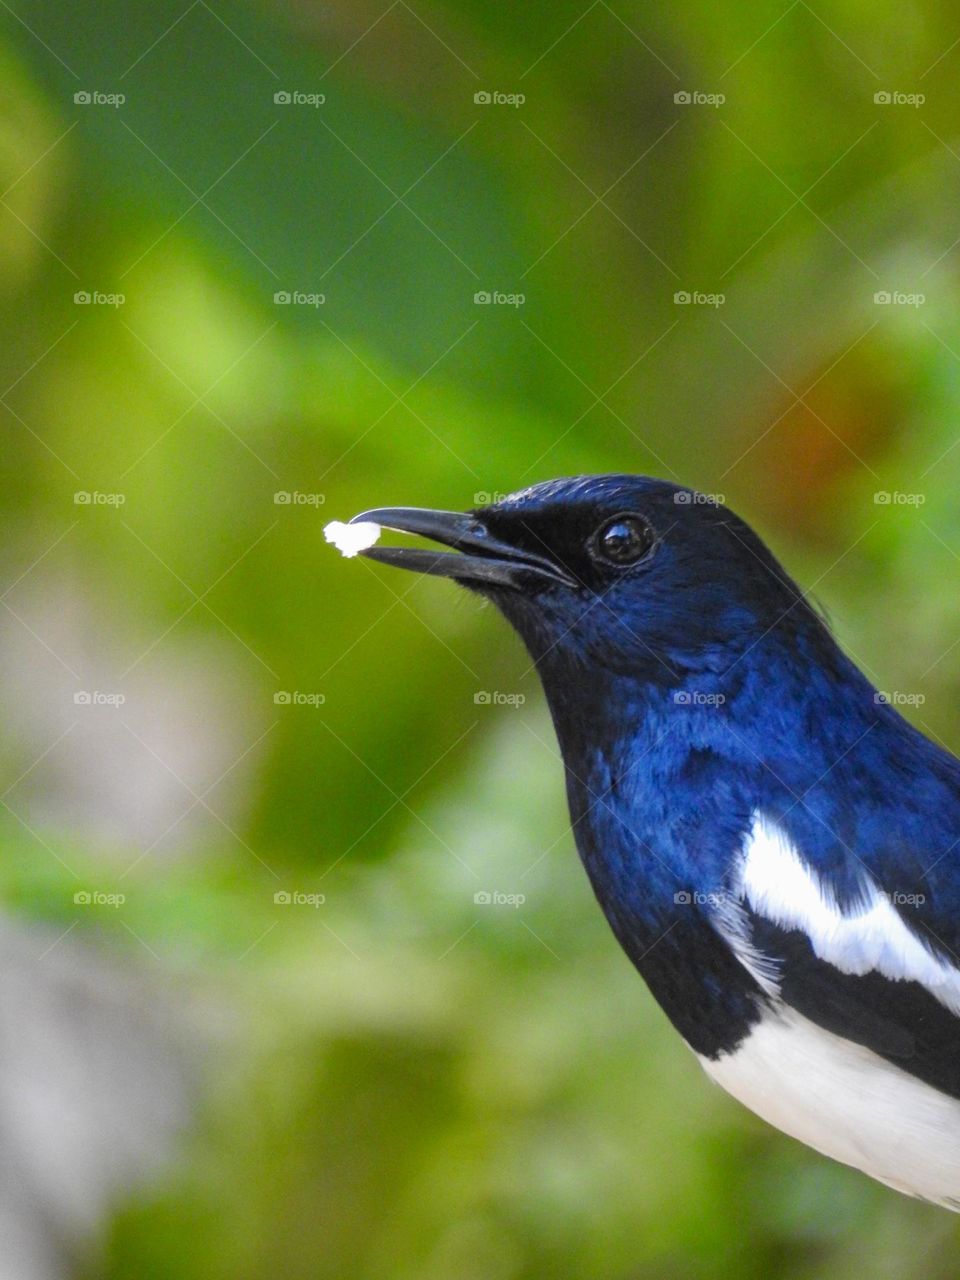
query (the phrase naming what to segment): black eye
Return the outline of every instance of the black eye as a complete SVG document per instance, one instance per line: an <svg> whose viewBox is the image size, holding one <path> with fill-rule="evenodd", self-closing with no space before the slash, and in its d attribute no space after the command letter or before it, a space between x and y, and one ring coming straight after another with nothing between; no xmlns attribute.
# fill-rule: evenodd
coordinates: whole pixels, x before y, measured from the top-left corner
<svg viewBox="0 0 960 1280"><path fill-rule="evenodd" d="M635 563L645 556L654 543L653 533L646 521L636 516L626 514L614 517L601 526L592 539L592 550L597 557L619 566L627 566Z"/></svg>

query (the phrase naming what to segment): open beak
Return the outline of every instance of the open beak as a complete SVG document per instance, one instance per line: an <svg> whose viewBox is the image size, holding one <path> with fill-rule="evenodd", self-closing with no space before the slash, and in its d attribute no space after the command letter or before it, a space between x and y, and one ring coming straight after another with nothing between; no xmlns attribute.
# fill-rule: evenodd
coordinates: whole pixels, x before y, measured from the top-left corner
<svg viewBox="0 0 960 1280"><path fill-rule="evenodd" d="M547 579L573 587L577 583L557 565L545 556L525 550L493 537L478 515L417 508L396 507L369 510L354 517L348 523L372 522L391 530L422 536L455 550L445 552L422 548L390 547L374 546L359 553L370 559L422 573L451 578L480 586L503 587L518 590L535 585L537 579Z"/></svg>

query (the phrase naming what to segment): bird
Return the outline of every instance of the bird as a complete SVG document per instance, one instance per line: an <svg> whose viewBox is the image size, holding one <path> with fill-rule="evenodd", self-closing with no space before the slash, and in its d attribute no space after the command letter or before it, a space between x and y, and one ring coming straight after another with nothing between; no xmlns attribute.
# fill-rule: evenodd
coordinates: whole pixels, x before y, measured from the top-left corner
<svg viewBox="0 0 960 1280"><path fill-rule="evenodd" d="M816 1150L908 1195L960 1211L960 760L914 727L841 648L822 614L758 536L721 498L658 478L613 474L548 480L463 513L412 507L377 508L345 524L345 553L454 581L492 602L523 640L540 678L558 740L575 843L596 898L618 942L709 1077L764 1120ZM424 537L437 546L379 545L382 529Z"/></svg>

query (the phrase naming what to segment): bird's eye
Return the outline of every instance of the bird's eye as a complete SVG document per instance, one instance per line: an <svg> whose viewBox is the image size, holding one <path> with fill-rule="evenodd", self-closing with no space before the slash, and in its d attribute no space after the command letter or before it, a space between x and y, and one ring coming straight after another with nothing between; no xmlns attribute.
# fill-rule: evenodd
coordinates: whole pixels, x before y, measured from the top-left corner
<svg viewBox="0 0 960 1280"><path fill-rule="evenodd" d="M596 557L619 566L626 566L636 563L648 553L654 542L654 535L646 521L633 515L619 515L606 522L593 536L591 549Z"/></svg>

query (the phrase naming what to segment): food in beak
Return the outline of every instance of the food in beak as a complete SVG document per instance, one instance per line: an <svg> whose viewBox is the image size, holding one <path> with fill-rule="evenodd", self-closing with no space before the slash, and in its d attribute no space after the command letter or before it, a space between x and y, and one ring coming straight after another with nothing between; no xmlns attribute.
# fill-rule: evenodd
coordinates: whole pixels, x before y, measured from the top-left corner
<svg viewBox="0 0 960 1280"><path fill-rule="evenodd" d="M339 521L331 521L324 527L324 536L326 541L334 546L347 558L351 558L373 546L379 539L382 527L375 522L366 521L355 523L347 523Z"/></svg>

